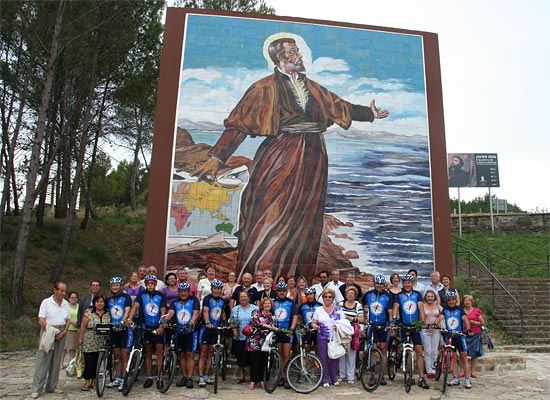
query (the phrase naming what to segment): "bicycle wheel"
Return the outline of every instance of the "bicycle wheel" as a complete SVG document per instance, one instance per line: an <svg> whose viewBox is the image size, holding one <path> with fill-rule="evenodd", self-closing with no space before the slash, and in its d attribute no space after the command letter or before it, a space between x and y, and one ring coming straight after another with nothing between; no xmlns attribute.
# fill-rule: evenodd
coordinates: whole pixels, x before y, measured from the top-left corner
<svg viewBox="0 0 550 400"><path fill-rule="evenodd" d="M439 381L442 372L443 356L444 352L440 349L437 354L437 356L436 360L434 364L435 374L435 380L438 381Z"/></svg>
<svg viewBox="0 0 550 400"><path fill-rule="evenodd" d="M163 362L160 374L157 381L157 387L160 393L166 393L170 387L173 381L176 371L176 356L175 351L171 350L164 355Z"/></svg>
<svg viewBox="0 0 550 400"><path fill-rule="evenodd" d="M377 348L371 347L368 352L366 359L364 356L360 375L360 379L363 387L366 391L371 392L375 391L379 387L384 371L384 366L383 357L381 351Z"/></svg>
<svg viewBox="0 0 550 400"><path fill-rule="evenodd" d="M214 351L213 364L212 364L214 379L214 392L216 395L218 388L218 377L221 373L220 369L221 355L221 348L216 348Z"/></svg>
<svg viewBox="0 0 550 400"><path fill-rule="evenodd" d="M405 355L405 361L404 382L405 390L408 394L411 389L413 382L413 369L412 356L411 351L407 351Z"/></svg>
<svg viewBox="0 0 550 400"><path fill-rule="evenodd" d="M139 373L141 362L141 356L139 352L135 352L130 358L128 365L128 370L124 380L122 392L123 395L126 396L130 393L132 387L136 380Z"/></svg>
<svg viewBox="0 0 550 400"><path fill-rule="evenodd" d="M108 371L108 366L107 368L108 360L108 352L104 351L100 351L98 358L96 369L96 392L98 397L102 397L105 389Z"/></svg>
<svg viewBox="0 0 550 400"><path fill-rule="evenodd" d="M223 381L225 381L227 376L228 360L228 353L226 348L224 347L222 348L221 367L221 376Z"/></svg>
<svg viewBox="0 0 550 400"><path fill-rule="evenodd" d="M303 355L299 354L292 357L287 364L285 370L286 379L291 388L298 393L307 394L317 389L321 385L323 377L323 367L321 361L317 356L310 353L304 353Z"/></svg>
<svg viewBox="0 0 550 400"><path fill-rule="evenodd" d="M109 375L110 382L113 382L116 378L116 363L117 361L113 352L109 351L108 363L108 367Z"/></svg>
<svg viewBox="0 0 550 400"><path fill-rule="evenodd" d="M276 350L271 350L268 355L266 366L264 370L264 388L267 393L271 393L277 388L280 378L281 373L280 370L280 362L281 364L280 356Z"/></svg>
<svg viewBox="0 0 550 400"><path fill-rule="evenodd" d="M446 390L448 379L448 375L451 368L451 353L450 351L446 351L443 356L444 362L443 368L443 372L442 393L444 394Z"/></svg>

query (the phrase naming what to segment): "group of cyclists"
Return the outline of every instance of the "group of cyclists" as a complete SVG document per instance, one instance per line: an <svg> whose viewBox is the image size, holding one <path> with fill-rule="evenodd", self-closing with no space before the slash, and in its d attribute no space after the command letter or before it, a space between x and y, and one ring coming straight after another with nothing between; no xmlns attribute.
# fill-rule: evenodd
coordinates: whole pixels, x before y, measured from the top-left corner
<svg viewBox="0 0 550 400"><path fill-rule="evenodd" d="M181 377L175 384L179 387L185 387L190 389L194 387L195 355L198 351L198 386L203 387L212 382L214 377L210 373L213 349L220 333L218 327L231 324L231 310L235 304L222 297L223 282L217 278L211 281L211 293L200 300L192 293L192 284L186 281L177 284L178 297L168 305L165 295L157 289L158 278L151 273L143 278L144 289L131 298L124 290L122 277L110 278L110 296L107 300L107 308L112 319L111 346L116 360L116 377L107 387L123 389L129 354L135 339L134 328L139 325L143 343L145 375L143 387L148 388L153 385L155 377L160 375L165 343L174 335L174 345L178 360ZM402 290L397 294L390 292L384 275L375 275L374 286L358 299L363 306L365 324L373 333L375 346L379 348L386 363L389 338L399 334L399 327L418 327L411 335L416 355L416 365L419 372L418 387L429 389L424 362L422 340L420 327L435 329L435 325L426 326L423 302L423 294L413 289L415 277L407 272L402 278ZM319 302L319 288L310 285L305 289L303 301L297 302L287 296L287 283L281 282L274 285L272 314L279 320L278 327L292 332L300 323L311 327L315 310L323 305ZM457 333L470 331L470 324L462 308L456 305L457 293L451 291L446 294L445 306L434 323L444 321L448 330L457 334L451 341L459 352L465 378L465 388L472 388L466 357L466 344L464 336ZM287 340L280 344L280 352L283 365L291 356L293 336L286 334ZM315 350L316 338L311 336L308 343L309 349ZM156 355L156 374L153 376L153 354ZM381 385L387 384L382 377ZM281 385L289 386L282 380ZM161 384L157 379L157 387Z"/></svg>

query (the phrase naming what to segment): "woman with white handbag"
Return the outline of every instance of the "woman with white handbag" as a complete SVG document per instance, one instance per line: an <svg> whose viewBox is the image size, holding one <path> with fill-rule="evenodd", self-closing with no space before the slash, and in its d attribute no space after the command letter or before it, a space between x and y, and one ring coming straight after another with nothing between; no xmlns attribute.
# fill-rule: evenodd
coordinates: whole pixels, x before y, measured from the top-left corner
<svg viewBox="0 0 550 400"><path fill-rule="evenodd" d="M269 333L277 330L277 320L272 311L274 304L273 299L269 297L264 297L259 302L259 310L253 311L250 323L253 330L252 335L247 338L246 348L250 353L251 366L250 371L250 383L248 387L252 391L258 383L263 387L262 379L267 359L268 354L265 350L264 344ZM269 351L269 345L266 350Z"/></svg>
<svg viewBox="0 0 550 400"><path fill-rule="evenodd" d="M318 347L318 355L324 366L323 387L328 388L331 382L335 387L340 385L337 375L339 360L329 357L329 346L334 346L335 351L332 357L345 354L345 350L341 344L336 341L336 322L340 320L345 320L345 315L340 306L334 305L335 291L329 288L325 288L322 293L323 306L316 309L312 319L312 328L318 331L317 341Z"/></svg>

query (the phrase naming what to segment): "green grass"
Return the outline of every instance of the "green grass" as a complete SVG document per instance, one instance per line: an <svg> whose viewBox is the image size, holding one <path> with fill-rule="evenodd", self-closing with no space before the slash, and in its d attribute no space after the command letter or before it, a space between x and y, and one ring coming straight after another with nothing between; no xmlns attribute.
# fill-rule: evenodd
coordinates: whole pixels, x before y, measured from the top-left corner
<svg viewBox="0 0 550 400"><path fill-rule="evenodd" d="M498 276L503 277L549 277L548 255L550 254L550 235L508 234L501 233L493 236L489 234L475 233L471 234L463 234L462 238L483 248L494 254L481 251L480 260ZM496 256L498 255L503 256L504 258Z"/></svg>

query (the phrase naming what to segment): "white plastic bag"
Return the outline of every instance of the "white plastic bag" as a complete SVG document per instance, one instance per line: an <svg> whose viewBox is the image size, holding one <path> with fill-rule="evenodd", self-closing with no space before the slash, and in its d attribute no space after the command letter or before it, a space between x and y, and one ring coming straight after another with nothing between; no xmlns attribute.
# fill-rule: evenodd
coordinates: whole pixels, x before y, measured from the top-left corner
<svg viewBox="0 0 550 400"><path fill-rule="evenodd" d="M75 377L76 373L76 357L72 358L74 359L71 359L66 368L66 373L68 377Z"/></svg>
<svg viewBox="0 0 550 400"><path fill-rule="evenodd" d="M274 332L272 331L270 332L269 332L264 341L262 345L261 350L263 352L269 352L272 342L274 334Z"/></svg>

